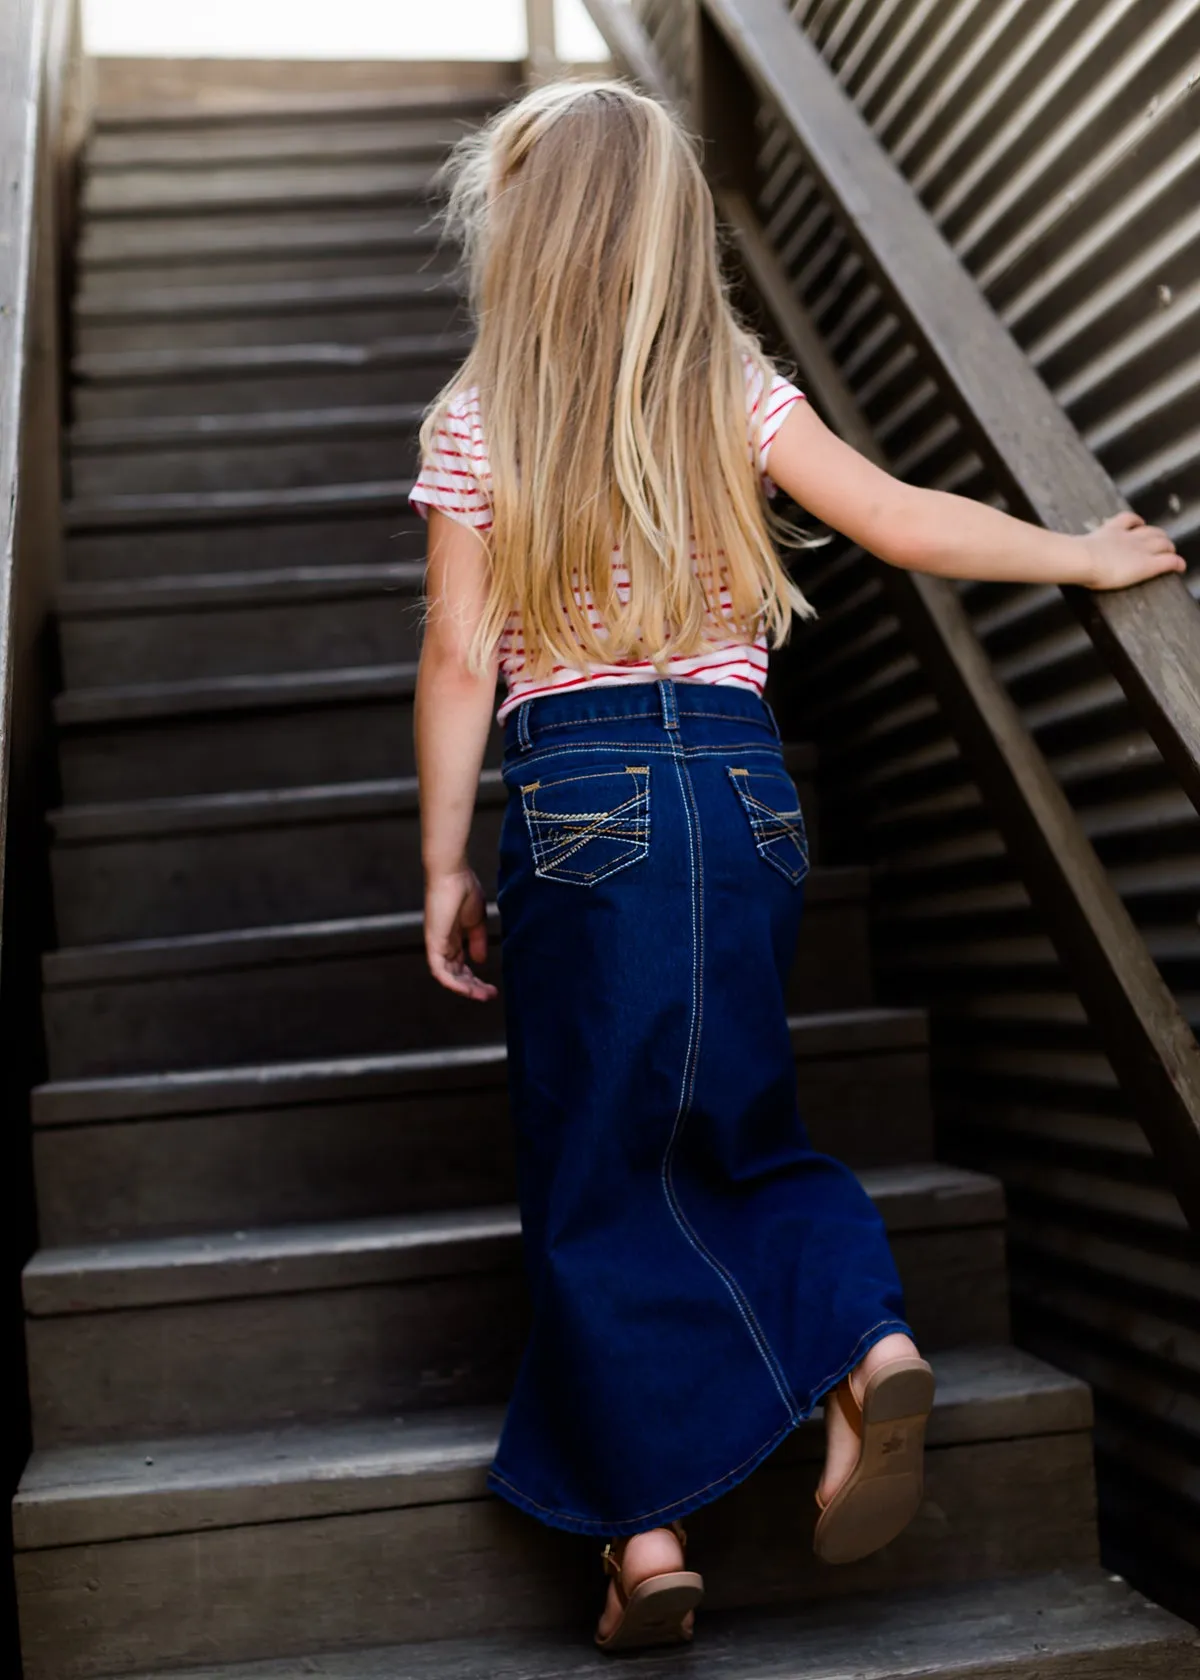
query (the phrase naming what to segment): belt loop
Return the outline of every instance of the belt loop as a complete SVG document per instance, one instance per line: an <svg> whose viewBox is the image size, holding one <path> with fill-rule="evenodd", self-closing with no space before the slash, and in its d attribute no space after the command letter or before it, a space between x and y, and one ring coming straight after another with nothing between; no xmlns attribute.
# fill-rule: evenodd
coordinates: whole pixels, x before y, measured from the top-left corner
<svg viewBox="0 0 1200 1680"><path fill-rule="evenodd" d="M517 740L520 751L526 752L532 749L534 743L530 728L529 716L532 705L532 700L527 700L518 707L516 720L517 726Z"/></svg>
<svg viewBox="0 0 1200 1680"><path fill-rule="evenodd" d="M764 697L762 703L770 723L772 729L778 741L782 744L782 736L774 711Z"/></svg>
<svg viewBox="0 0 1200 1680"><path fill-rule="evenodd" d="M676 686L674 680L668 678L657 681L662 709L662 727L669 731L678 731L679 723Z"/></svg>

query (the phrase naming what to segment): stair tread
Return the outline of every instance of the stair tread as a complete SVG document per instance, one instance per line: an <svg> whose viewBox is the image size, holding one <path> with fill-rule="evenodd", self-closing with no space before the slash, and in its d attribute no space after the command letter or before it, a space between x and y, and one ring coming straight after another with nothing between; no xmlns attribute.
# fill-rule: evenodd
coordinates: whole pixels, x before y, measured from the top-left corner
<svg viewBox="0 0 1200 1680"><path fill-rule="evenodd" d="M67 434L67 445L73 456L112 452L176 450L186 446L223 448L235 444L261 444L389 433L418 426L428 405L417 403L396 403L243 413L227 413L77 421Z"/></svg>
<svg viewBox="0 0 1200 1680"><path fill-rule="evenodd" d="M310 485L289 488L212 491L150 492L73 498L64 505L64 519L68 532L129 529L142 527L251 522L339 512L394 511L406 516L411 512L408 499L413 483L412 477L350 484Z"/></svg>
<svg viewBox="0 0 1200 1680"><path fill-rule="evenodd" d="M65 1126L123 1118L148 1118L355 1097L396 1095L444 1083L500 1083L505 1078L505 1047L499 1043L433 1050L46 1083L33 1092L33 1122L39 1126ZM793 1047L798 1056L866 1054L927 1047L928 1025L924 1010L871 1007L795 1017L790 1022Z"/></svg>
<svg viewBox="0 0 1200 1680"><path fill-rule="evenodd" d="M654 1680L685 1671L696 1680L901 1680L936 1674L942 1680L1005 1676L1007 1680L1051 1680L1058 1675L1103 1677L1137 1673L1141 1680L1183 1680L1200 1672L1200 1637L1196 1630L1145 1598L1120 1578L1096 1567L1042 1575L851 1597L795 1609L705 1613L698 1641L685 1652L645 1653L637 1661L637 1675ZM292 1680L299 1673L316 1680L489 1680L596 1680L612 1672L612 1658L591 1648L585 1630L521 1632L347 1651L171 1672L176 1680ZM145 1680L168 1680L154 1673Z"/></svg>
<svg viewBox="0 0 1200 1680"><path fill-rule="evenodd" d="M303 787L68 805L48 813L56 840L64 844L280 825L417 811L419 783L414 775L380 780ZM481 774L476 806L502 803L505 793L499 770L485 768Z"/></svg>
<svg viewBox="0 0 1200 1680"><path fill-rule="evenodd" d="M225 1299L436 1276L514 1263L519 1255L520 1217L515 1204L168 1237L138 1238L37 1251L24 1270L25 1307L34 1317L113 1310L186 1301ZM890 1232L960 1228L1002 1221L1005 1202L999 1181L989 1175L933 1162L863 1170L858 1176L880 1211Z"/></svg>
<svg viewBox="0 0 1200 1680"><path fill-rule="evenodd" d="M353 370L458 362L470 347L469 335L445 332L384 336L365 343L327 342L86 352L73 358L71 366L72 379L89 385L163 382L222 374L242 378L273 372L298 373L336 369Z"/></svg>
<svg viewBox="0 0 1200 1680"><path fill-rule="evenodd" d="M91 840L227 829L381 814L417 808L418 784L415 775L371 781L68 805L48 813L56 839L64 843L84 843ZM788 769L794 777L810 774L815 763L815 752L810 746L789 744L786 750ZM499 771L485 768L480 775L479 799L489 804L505 797Z"/></svg>
<svg viewBox="0 0 1200 1680"><path fill-rule="evenodd" d="M260 963L326 957L370 950L423 945L422 911L413 910L374 915L226 930L64 948L44 954L43 975L47 988L209 971ZM815 866L805 883L808 903L862 899L869 888L869 870L860 866Z"/></svg>
<svg viewBox="0 0 1200 1680"><path fill-rule="evenodd" d="M493 1456L501 1413L500 1408L469 1408L423 1413L410 1419L370 1418L223 1434L35 1450L13 1504L17 1546L24 1549L268 1522L409 1504L437 1503L485 1497L485 1472ZM1084 1383L1011 1346L950 1349L933 1357L939 1386L927 1437L931 1447L1087 1430L1091 1424L1090 1391ZM800 1427L795 1452L817 1460L824 1449L823 1424L815 1416Z"/></svg>
<svg viewBox="0 0 1200 1680"><path fill-rule="evenodd" d="M374 303L413 301L464 296L461 283L447 274L423 273L303 280L226 283L144 288L128 285L104 294L84 293L76 298L73 312L77 321L91 323L161 318L183 321L236 315L243 317L356 308Z"/></svg>
<svg viewBox="0 0 1200 1680"><path fill-rule="evenodd" d="M433 171L428 163L340 163L336 161L315 167L215 167L190 180L180 180L174 173L153 170L125 171L118 175L99 174L83 181L81 212L89 218L112 218L150 214L196 216L226 209L267 211L277 205L285 209L329 203L381 203L427 200L433 184Z"/></svg>
<svg viewBox="0 0 1200 1680"><path fill-rule="evenodd" d="M62 620L117 617L307 601L330 601L402 591L416 594L423 587L424 567L419 561L405 561L271 568L242 572L164 574L143 578L63 583L57 593L57 613Z"/></svg>
<svg viewBox="0 0 1200 1680"><path fill-rule="evenodd" d="M274 162L317 163L329 160L441 156L464 132L454 118L404 120L398 112L391 123L378 117L345 115L339 122L328 122L315 129L310 122L277 123L269 128L215 129L206 133L121 135L112 131L98 135L85 148L84 165L90 173L152 168L187 173L215 164L256 166Z"/></svg>
<svg viewBox="0 0 1200 1680"><path fill-rule="evenodd" d="M81 231L76 265L89 284L112 269L136 270L138 263L190 259L187 274L219 271L222 260L285 256L299 257L324 254L437 251L440 233L423 212L412 212L407 223L395 213L386 218L354 210L335 218L263 222L235 218L225 226L208 219L200 224L144 222L86 224Z"/></svg>
<svg viewBox="0 0 1200 1680"><path fill-rule="evenodd" d="M341 669L195 678L174 682L155 682L63 691L55 700L55 718L60 727L91 727L161 718L202 715L218 712L270 709L366 698L411 697L416 683L417 663L411 662Z"/></svg>
<svg viewBox="0 0 1200 1680"><path fill-rule="evenodd" d="M135 133L146 135L184 131L272 130L277 126L297 122L341 122L349 118L424 121L436 116L453 115L480 121L513 91L507 87L477 93L446 85L392 94L333 92L256 101L203 108L187 103L139 107L98 107L91 126L96 134Z"/></svg>

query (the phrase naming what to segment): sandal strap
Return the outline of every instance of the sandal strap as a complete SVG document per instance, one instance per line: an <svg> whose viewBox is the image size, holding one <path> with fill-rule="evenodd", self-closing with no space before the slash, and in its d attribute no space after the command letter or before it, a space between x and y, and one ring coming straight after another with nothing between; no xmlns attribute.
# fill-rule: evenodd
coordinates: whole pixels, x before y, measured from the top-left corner
<svg viewBox="0 0 1200 1680"><path fill-rule="evenodd" d="M601 1561L605 1574L612 1579L622 1606L627 1605L628 1597L623 1580L623 1563L625 1547L629 1536L607 1541L601 1553ZM677 1521L672 1521L664 1527L676 1537L682 1548L686 1550L687 1536L683 1525Z"/></svg>

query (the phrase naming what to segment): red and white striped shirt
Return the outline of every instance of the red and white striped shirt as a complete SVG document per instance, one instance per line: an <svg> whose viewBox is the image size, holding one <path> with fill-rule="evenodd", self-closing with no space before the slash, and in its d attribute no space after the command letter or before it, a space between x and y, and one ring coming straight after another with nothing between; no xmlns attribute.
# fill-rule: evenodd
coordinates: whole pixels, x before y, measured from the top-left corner
<svg viewBox="0 0 1200 1680"><path fill-rule="evenodd" d="M626 659L608 664L559 664L534 680L525 676L524 645L519 613L510 614L497 650L507 692L497 715L501 720L519 703L535 696L590 684L599 686L654 680L661 675L680 680L743 687L762 694L768 663L766 637L761 632L753 642L721 639L718 615L710 609L713 643L699 654L671 658L658 670L651 660ZM430 506L479 531L489 531L492 525L491 476L477 392L473 388L455 398L410 494L410 502L424 516ZM804 395L780 375L773 376L762 419L757 465L768 496L776 490L767 472L768 451L788 412ZM747 439L751 447L762 401L762 378L752 363L747 362ZM629 596L629 575L618 546L613 549L613 568L618 597L625 602ZM585 603L594 628L603 636L605 630L590 596ZM732 609L728 590L722 585L718 600L726 615Z"/></svg>

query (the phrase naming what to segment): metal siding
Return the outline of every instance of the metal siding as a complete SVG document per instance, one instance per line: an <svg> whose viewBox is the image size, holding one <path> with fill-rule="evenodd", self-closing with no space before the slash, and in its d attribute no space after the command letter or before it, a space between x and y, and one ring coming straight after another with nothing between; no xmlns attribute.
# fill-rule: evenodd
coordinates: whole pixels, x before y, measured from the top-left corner
<svg viewBox="0 0 1200 1680"><path fill-rule="evenodd" d="M797 636L786 677L802 727L822 744L825 832L876 866L876 952L887 995L933 1005L935 1067L946 1151L1004 1177L1012 1206L1013 1295L1024 1342L1094 1384L1104 1532L1110 1561L1194 1615L1200 1610L1200 1287L1197 1245L1138 1129L884 598L876 564L843 542L806 567L804 584L823 616ZM1193 595L1200 583L1200 0L808 0L790 8L1086 439L1138 511L1168 529L1190 561ZM974 623L1193 1025L1200 1026L1200 823L1057 590L968 584L961 591ZM937 388L769 111L762 114L759 211L772 241L898 472L909 479L1003 502ZM687 92L689 6L635 1L675 92Z"/></svg>

